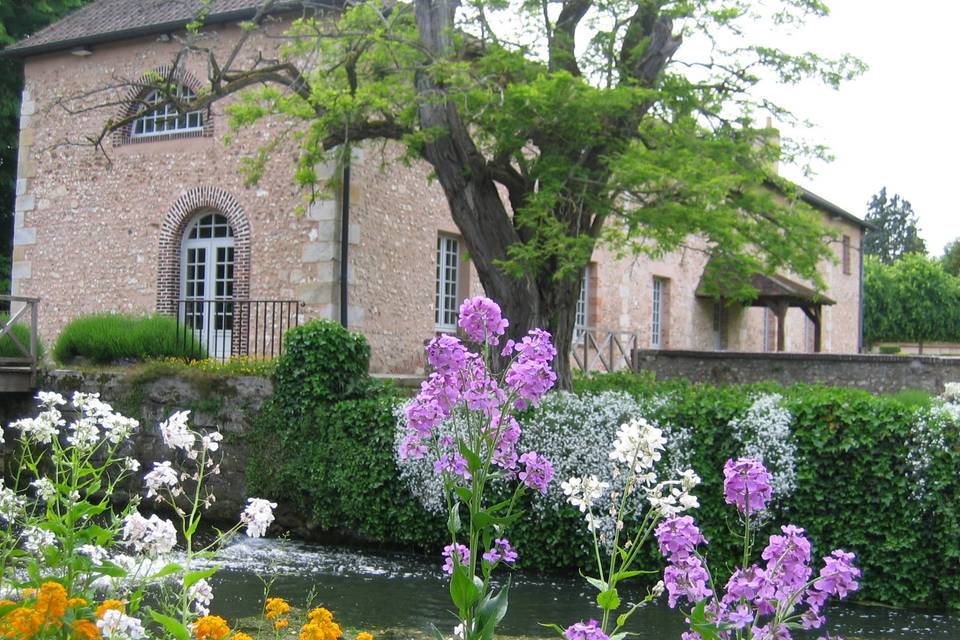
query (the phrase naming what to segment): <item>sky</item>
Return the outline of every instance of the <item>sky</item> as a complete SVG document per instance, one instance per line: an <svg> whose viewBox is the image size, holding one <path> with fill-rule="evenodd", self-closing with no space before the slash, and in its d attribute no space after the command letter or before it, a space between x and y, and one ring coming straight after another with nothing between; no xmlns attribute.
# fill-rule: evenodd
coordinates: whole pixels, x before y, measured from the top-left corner
<svg viewBox="0 0 960 640"><path fill-rule="evenodd" d="M953 0L827 0L831 10L829 17L816 19L790 37L777 39L776 45L791 51L808 50L831 55L848 52L862 59L870 68L864 75L834 90L811 84L771 89L771 95L817 126L796 133L783 128L782 134L798 133L809 141L826 144L835 158L834 162L814 164L816 175L806 179L797 168L784 167L780 173L857 216L865 217L868 199L886 185L888 196L896 193L911 203L918 218L920 233L932 255L941 255L945 244L960 236L960 209L958 205L960 130L956 115L960 89L956 64L960 63L960 2Z"/></svg>

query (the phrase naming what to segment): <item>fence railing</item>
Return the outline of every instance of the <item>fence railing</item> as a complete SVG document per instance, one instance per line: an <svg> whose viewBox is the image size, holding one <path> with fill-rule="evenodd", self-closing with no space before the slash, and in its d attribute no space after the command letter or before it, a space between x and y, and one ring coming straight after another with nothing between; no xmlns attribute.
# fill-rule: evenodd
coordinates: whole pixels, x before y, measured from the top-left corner
<svg viewBox="0 0 960 640"><path fill-rule="evenodd" d="M186 356L197 359L212 358L224 361L231 357L238 356L273 358L280 356L284 349L284 335L289 329L300 325L300 302L295 300L184 299L178 301L177 324L178 345Z"/></svg>
<svg viewBox="0 0 960 640"><path fill-rule="evenodd" d="M639 334L635 332L619 332L587 327L576 329L572 343L570 354L573 366L583 372L612 372L625 369L636 371L639 367L638 354L640 347Z"/></svg>
<svg viewBox="0 0 960 640"><path fill-rule="evenodd" d="M8 315L5 321L0 322L0 344L12 345L12 349L5 349L0 352L0 367L9 368L29 368L31 387L36 379L38 359L38 310L39 298L7 295L0 295L0 313ZM15 332L14 327L26 323L29 329L28 339Z"/></svg>

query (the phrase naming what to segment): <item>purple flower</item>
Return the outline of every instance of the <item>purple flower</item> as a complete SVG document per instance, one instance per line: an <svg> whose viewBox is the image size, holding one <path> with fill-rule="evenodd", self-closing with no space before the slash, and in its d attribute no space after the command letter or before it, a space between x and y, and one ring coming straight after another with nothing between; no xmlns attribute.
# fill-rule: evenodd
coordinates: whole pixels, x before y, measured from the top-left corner
<svg viewBox="0 0 960 640"><path fill-rule="evenodd" d="M741 600L752 601L760 595L761 591L765 591L766 581L766 572L755 564L746 569L737 569L730 578L726 586L726 593L722 601L728 604Z"/></svg>
<svg viewBox="0 0 960 640"><path fill-rule="evenodd" d="M465 458L458 453L449 454L445 452L439 459L434 462L434 469L437 474L447 472L461 477L466 480L470 480L472 476L468 469L468 464Z"/></svg>
<svg viewBox="0 0 960 640"><path fill-rule="evenodd" d="M532 329L521 341L515 345L515 351L519 355L520 359L535 362L550 363L556 356L557 352L552 342L552 337L550 333L541 329Z"/></svg>
<svg viewBox="0 0 960 640"><path fill-rule="evenodd" d="M694 519L690 516L668 518L660 523L655 530L655 534L661 553L671 561L682 560L693 554L695 548L698 544L707 542L705 538L695 524Z"/></svg>
<svg viewBox="0 0 960 640"><path fill-rule="evenodd" d="M492 564L502 561L507 564L512 564L517 560L518 554L507 539L503 538L494 539L494 547L482 555L483 559Z"/></svg>
<svg viewBox="0 0 960 640"><path fill-rule="evenodd" d="M564 637L568 640L609 640L609 637L603 633L599 625L598 621L592 619L585 623L583 622L576 623L567 628L564 633Z"/></svg>
<svg viewBox="0 0 960 640"><path fill-rule="evenodd" d="M538 491L544 495L547 493L547 488L553 477L554 471L552 466L548 459L532 451L520 455L519 462L525 465L525 469L518 474L519 479L528 487Z"/></svg>
<svg viewBox="0 0 960 640"><path fill-rule="evenodd" d="M762 553L762 558L767 561L767 574L769 578L776 586L776 599L781 600L786 600L802 589L809 579L812 571L808 565L811 557L811 546L809 542L804 536L804 529L791 525L786 525L781 528L785 536L774 535L770 536L768 545Z"/></svg>
<svg viewBox="0 0 960 640"><path fill-rule="evenodd" d="M860 571L852 563L855 555L838 549L833 551L831 555L824 558L825 565L820 572L819 577L814 584L814 588L829 595L833 595L843 598L847 596L848 592L855 591L860 587L856 580L860 575Z"/></svg>
<svg viewBox="0 0 960 640"><path fill-rule="evenodd" d="M407 409L406 414L409 427L425 436L430 434L433 428L449 416L451 410L459 398L459 392L445 377L438 373L434 373L426 380L421 383L421 391Z"/></svg>
<svg viewBox="0 0 960 640"><path fill-rule="evenodd" d="M506 426L501 426L501 414L497 413L493 417L487 434L496 440L492 461L497 465L505 469L516 469L518 455L515 448L521 433L520 426L512 416L508 416Z"/></svg>
<svg viewBox="0 0 960 640"><path fill-rule="evenodd" d="M741 629L753 623L755 617L747 605L740 605L734 610L730 612L726 615L726 621L737 629Z"/></svg>
<svg viewBox="0 0 960 640"><path fill-rule="evenodd" d="M460 308L459 326L464 330L471 341L478 343L486 342L491 345L497 345L499 341L499 336L503 335L509 323L502 315L499 305L489 298L480 296L464 300Z"/></svg>
<svg viewBox="0 0 960 640"><path fill-rule="evenodd" d="M727 461L724 467L724 494L726 504L735 504L740 511L748 516L753 512L764 509L767 502L771 497L770 475L760 461L748 458L741 458L735 461L731 459Z"/></svg>
<svg viewBox="0 0 960 640"><path fill-rule="evenodd" d="M401 460L412 459L420 459L426 456L428 449L424 442L422 435L418 432L410 429L401 442L398 448L398 452Z"/></svg>
<svg viewBox="0 0 960 640"><path fill-rule="evenodd" d="M664 571L664 582L668 595L668 604L671 608L675 608L680 598L685 598L692 604L710 596L712 592L707 586L709 579L709 575L699 558L695 556L691 556L683 560L679 560L668 565Z"/></svg>
<svg viewBox="0 0 960 640"><path fill-rule="evenodd" d="M468 351L458 338L445 334L443 334L432 339L426 348L428 362L439 373L446 376L458 373L466 367Z"/></svg>
<svg viewBox="0 0 960 640"><path fill-rule="evenodd" d="M505 382L510 390L517 393L518 397L516 404L517 408L523 409L529 404L537 405L539 400L555 383L557 378L556 374L546 362L534 360L527 360L521 358L511 364L505 376Z"/></svg>
<svg viewBox="0 0 960 640"><path fill-rule="evenodd" d="M445 559L443 566L443 570L447 575L452 575L454 568L454 554L457 553L459 565L467 565L470 561L470 553L467 546L460 544L451 544L444 547L442 555Z"/></svg>

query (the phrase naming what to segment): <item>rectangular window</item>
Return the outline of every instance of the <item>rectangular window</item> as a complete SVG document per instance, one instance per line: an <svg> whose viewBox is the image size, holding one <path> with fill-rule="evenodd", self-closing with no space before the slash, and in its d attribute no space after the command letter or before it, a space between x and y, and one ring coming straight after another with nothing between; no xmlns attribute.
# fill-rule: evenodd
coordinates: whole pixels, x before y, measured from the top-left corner
<svg viewBox="0 0 960 640"><path fill-rule="evenodd" d="M847 275L851 275L851 240L849 236L845 235L842 238L842 260L843 274Z"/></svg>
<svg viewBox="0 0 960 640"><path fill-rule="evenodd" d="M587 327L589 322L588 314L589 276L589 267L586 267L582 274L581 284L576 307L575 326L575 334Z"/></svg>
<svg viewBox="0 0 960 640"><path fill-rule="evenodd" d="M453 237L440 235L437 241L436 291L435 310L435 322L437 331L446 332L455 332L458 312L459 294L458 288L459 276L459 241Z"/></svg>
<svg viewBox="0 0 960 640"><path fill-rule="evenodd" d="M663 344L664 330L664 321L666 302L666 279L655 277L653 279L652 304L651 348L661 348Z"/></svg>
<svg viewBox="0 0 960 640"><path fill-rule="evenodd" d="M724 350L726 346L724 307L723 303L719 301L715 301L713 307L713 322L714 344L714 349L718 351Z"/></svg>

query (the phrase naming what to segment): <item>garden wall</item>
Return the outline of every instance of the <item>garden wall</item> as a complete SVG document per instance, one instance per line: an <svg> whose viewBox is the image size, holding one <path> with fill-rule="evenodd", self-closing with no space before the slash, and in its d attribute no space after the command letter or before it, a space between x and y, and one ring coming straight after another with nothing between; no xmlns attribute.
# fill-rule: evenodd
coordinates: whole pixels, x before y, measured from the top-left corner
<svg viewBox="0 0 960 640"><path fill-rule="evenodd" d="M154 462L169 459L173 452L165 447L158 427L159 423L178 410L191 410L191 426L201 429L218 429L223 435L221 473L211 478L207 486L217 499L207 514L213 520L235 521L242 510L247 498L245 474L248 454L245 438L250 429L250 418L256 414L264 400L273 393L270 379L251 376L219 376L210 374L149 376L123 373L56 370L48 373L41 385L42 389L59 392L66 397L76 391L99 394L119 412L140 421L140 429L133 439L133 450L130 454L141 462L141 473L151 470ZM136 477L127 490L141 491L141 477ZM31 405L24 405L24 411L29 410Z"/></svg>
<svg viewBox="0 0 960 640"><path fill-rule="evenodd" d="M960 381L960 359L922 356L852 355L826 354L714 352L667 350L663 351L643 350L637 354L640 369L654 373L658 380L684 379L694 382L714 384L741 384L771 381L787 386L798 383L857 388L876 393L892 393L905 389L920 389L936 394L942 393L945 382Z"/></svg>

